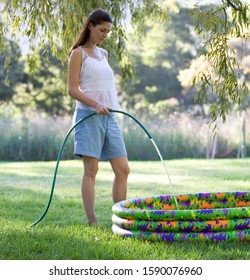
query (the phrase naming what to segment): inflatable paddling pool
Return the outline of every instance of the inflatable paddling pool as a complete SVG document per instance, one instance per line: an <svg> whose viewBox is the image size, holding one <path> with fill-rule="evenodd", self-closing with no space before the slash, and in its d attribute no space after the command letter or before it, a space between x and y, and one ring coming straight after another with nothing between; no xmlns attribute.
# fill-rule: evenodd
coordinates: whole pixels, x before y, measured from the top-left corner
<svg viewBox="0 0 250 280"><path fill-rule="evenodd" d="M208 241L250 241L250 192L220 192L216 193L206 193L188 194L176 195L179 207L177 211L173 195L166 195L135 199L127 200L117 203L112 208L113 214L112 219L113 223L112 230L114 234L118 234L126 237L130 237L138 239L158 241L189 241L193 240Z"/></svg>

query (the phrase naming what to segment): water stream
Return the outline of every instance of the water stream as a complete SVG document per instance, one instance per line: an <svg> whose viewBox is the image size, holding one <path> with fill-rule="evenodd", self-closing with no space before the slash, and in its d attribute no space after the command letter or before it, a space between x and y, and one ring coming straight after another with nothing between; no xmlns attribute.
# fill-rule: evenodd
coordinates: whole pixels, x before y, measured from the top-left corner
<svg viewBox="0 0 250 280"><path fill-rule="evenodd" d="M173 196L174 198L177 209L179 210L179 207L176 197L173 184L172 183L168 172L164 161L160 151L153 138L150 138L151 141L155 148L162 163L164 167L166 174L168 178L169 183L171 187Z"/></svg>

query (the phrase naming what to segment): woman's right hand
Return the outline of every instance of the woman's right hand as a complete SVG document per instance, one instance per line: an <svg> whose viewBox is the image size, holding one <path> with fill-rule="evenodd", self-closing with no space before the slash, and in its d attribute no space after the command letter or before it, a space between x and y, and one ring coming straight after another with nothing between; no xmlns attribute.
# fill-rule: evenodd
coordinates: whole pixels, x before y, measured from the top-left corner
<svg viewBox="0 0 250 280"><path fill-rule="evenodd" d="M99 103L95 106L96 113L102 115L108 115L110 113L109 109L105 106Z"/></svg>

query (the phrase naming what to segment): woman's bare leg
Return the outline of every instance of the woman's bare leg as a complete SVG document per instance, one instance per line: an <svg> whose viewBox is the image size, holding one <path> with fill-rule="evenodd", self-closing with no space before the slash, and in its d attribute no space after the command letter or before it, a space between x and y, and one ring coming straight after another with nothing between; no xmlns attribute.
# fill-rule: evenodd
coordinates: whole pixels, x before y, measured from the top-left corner
<svg viewBox="0 0 250 280"><path fill-rule="evenodd" d="M95 158L84 156L83 157L84 172L82 180L81 189L83 203L88 221L89 224L96 224L97 222L94 209L95 201L95 180L98 169L98 166L99 160Z"/></svg>
<svg viewBox="0 0 250 280"><path fill-rule="evenodd" d="M116 203L118 202L126 199L127 191L127 179L130 171L127 157L122 157L118 158L110 159L110 162L115 175L114 181L113 184L113 202Z"/></svg>

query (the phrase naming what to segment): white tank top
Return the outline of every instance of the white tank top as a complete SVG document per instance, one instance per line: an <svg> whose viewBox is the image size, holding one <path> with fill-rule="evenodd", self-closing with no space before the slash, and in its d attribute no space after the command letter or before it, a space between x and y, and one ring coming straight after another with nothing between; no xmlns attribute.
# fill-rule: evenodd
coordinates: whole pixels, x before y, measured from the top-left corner
<svg viewBox="0 0 250 280"><path fill-rule="evenodd" d="M113 72L105 56L103 55L101 60L96 59L89 56L83 48L79 46L79 48L83 53L83 57L87 56L83 61L81 67L79 85L79 90L83 92L83 94L107 107L111 109L119 110L120 108L117 97L114 76ZM95 110L94 108L80 102L76 101L77 108L91 110ZM99 49L100 53L103 54L103 52Z"/></svg>

